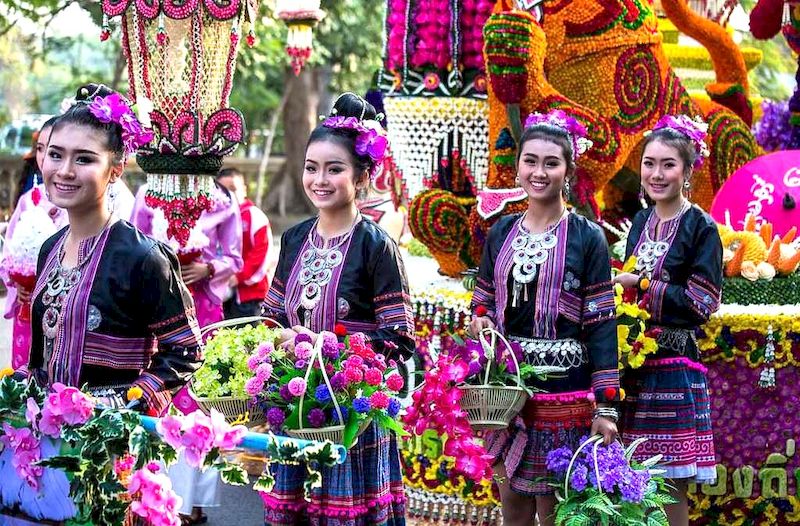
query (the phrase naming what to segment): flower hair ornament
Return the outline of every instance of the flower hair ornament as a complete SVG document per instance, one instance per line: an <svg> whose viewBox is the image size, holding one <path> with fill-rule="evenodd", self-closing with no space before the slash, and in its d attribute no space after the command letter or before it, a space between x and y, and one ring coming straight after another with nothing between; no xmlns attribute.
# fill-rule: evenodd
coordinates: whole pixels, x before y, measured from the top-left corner
<svg viewBox="0 0 800 526"><path fill-rule="evenodd" d="M103 123L113 122L119 124L122 130L122 137L125 158L136 152L138 148L147 144L153 140L154 134L150 128L149 111L152 107L148 100L142 100L140 116L138 117L126 99L117 93L113 93L107 96L90 96L80 103L86 103L91 114L99 121ZM88 90L84 91L80 94L88 97ZM95 93L100 90L99 86Z"/></svg>
<svg viewBox="0 0 800 526"><path fill-rule="evenodd" d="M587 137L588 133L586 127L579 122L578 120L559 109L554 109L545 114L539 113L532 113L527 117L524 127L527 128L534 126L547 126L559 128L566 131L572 143L573 149L573 161L586 152L592 146L593 142Z"/></svg>
<svg viewBox="0 0 800 526"><path fill-rule="evenodd" d="M323 121L322 125L328 128L337 129L346 129L356 131L355 150L359 156L368 156L373 162L373 167L370 172L370 177L373 178L376 174L386 156L388 145L388 141L385 130L377 120L360 120L355 117L343 117L334 115L327 118Z"/></svg>
<svg viewBox="0 0 800 526"><path fill-rule="evenodd" d="M705 158L710 156L710 151L705 139L707 135L708 125L699 116L692 118L683 114L678 115L663 115L657 122L653 130L645 132L645 136L649 135L654 131L666 128L673 130L687 137L694 143L695 149L698 155L694 163L693 168L698 169L703 163Z"/></svg>

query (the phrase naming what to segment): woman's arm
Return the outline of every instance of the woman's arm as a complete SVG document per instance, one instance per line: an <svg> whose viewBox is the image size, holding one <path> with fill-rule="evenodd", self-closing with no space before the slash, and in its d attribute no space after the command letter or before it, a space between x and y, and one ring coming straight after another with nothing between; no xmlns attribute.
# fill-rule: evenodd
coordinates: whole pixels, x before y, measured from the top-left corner
<svg viewBox="0 0 800 526"><path fill-rule="evenodd" d="M144 401L148 409L159 413L170 404L173 393L186 384L192 375L202 364L202 342L191 295L181 280L176 256L163 245L158 244L153 246L142 263L139 270L142 287L141 308L150 313L148 317L148 328L158 341L158 351L153 355L149 364L133 384L142 388Z"/></svg>

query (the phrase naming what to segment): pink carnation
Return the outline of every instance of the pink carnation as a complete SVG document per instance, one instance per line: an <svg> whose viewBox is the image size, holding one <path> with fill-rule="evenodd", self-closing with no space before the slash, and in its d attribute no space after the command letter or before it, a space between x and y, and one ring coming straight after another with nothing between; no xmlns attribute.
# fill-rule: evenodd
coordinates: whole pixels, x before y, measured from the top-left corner
<svg viewBox="0 0 800 526"><path fill-rule="evenodd" d="M263 363L258 366L256 372L256 376L260 381L265 382L271 377L273 370L273 366L268 363Z"/></svg>
<svg viewBox="0 0 800 526"><path fill-rule="evenodd" d="M376 386L380 385L383 379L382 373L378 369L372 368L367 370L364 377L368 385L372 386Z"/></svg>
<svg viewBox="0 0 800 526"><path fill-rule="evenodd" d="M404 380L400 375L395 373L390 375L386 380L386 384L389 389L395 392L401 390L404 385Z"/></svg>
<svg viewBox="0 0 800 526"><path fill-rule="evenodd" d="M309 342L303 341L296 344L294 349L294 353L295 357L299 360L308 360L311 356L313 349L312 345Z"/></svg>
<svg viewBox="0 0 800 526"><path fill-rule="evenodd" d="M266 361L270 357L271 353L275 350L273 344L269 342L263 342L257 347L256 354L257 357L260 362Z"/></svg>
<svg viewBox="0 0 800 526"><path fill-rule="evenodd" d="M306 381L302 378L297 377L292 379L288 383L288 389L290 393L294 396L299 396L303 395L306 391L307 386Z"/></svg>
<svg viewBox="0 0 800 526"><path fill-rule="evenodd" d="M82 424L89 420L94 410L94 405L91 399L75 387L68 387L60 383L56 383L52 385L54 392L48 395L43 408L39 425L41 432L54 438L59 438L61 431L61 427L65 425L73 426Z"/></svg>
<svg viewBox="0 0 800 526"><path fill-rule="evenodd" d="M224 415L212 408L210 417L214 434L214 446L223 449L231 449L238 446L241 443L248 431L246 427L242 425L231 426L225 419Z"/></svg>
<svg viewBox="0 0 800 526"><path fill-rule="evenodd" d="M359 368L349 367L344 370L345 379L349 384L355 383L360 383L363 379L363 371Z"/></svg>
<svg viewBox="0 0 800 526"><path fill-rule="evenodd" d="M246 393L250 396L255 396L263 390L264 385L264 381L257 377L251 377L246 381L245 385L245 389Z"/></svg>
<svg viewBox="0 0 800 526"><path fill-rule="evenodd" d="M380 409L385 409L389 406L390 399L383 391L377 391L370 396L370 403L373 408Z"/></svg>
<svg viewBox="0 0 800 526"><path fill-rule="evenodd" d="M252 372L255 372L260 363L258 356L254 354L249 357L247 361L247 365L248 369Z"/></svg>

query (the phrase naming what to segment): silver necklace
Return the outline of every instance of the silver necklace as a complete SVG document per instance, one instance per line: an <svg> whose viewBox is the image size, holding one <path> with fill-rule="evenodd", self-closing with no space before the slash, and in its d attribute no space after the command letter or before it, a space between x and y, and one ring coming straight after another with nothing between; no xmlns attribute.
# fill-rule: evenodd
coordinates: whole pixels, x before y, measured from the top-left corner
<svg viewBox="0 0 800 526"><path fill-rule="evenodd" d="M660 222L664 223L671 222L666 236L655 236L662 238L654 240L650 233L651 224L657 216L654 209L644 228L645 241L640 244L637 253L637 257L635 269L640 274L650 278L655 267L658 262L668 252L670 245L669 241L674 236L680 223L680 219L690 206L688 201L684 201L679 210L674 216Z"/></svg>
<svg viewBox="0 0 800 526"><path fill-rule="evenodd" d="M306 325L308 325L309 312L316 308L321 299L323 289L331 280L335 269L344 261L344 255L340 249L351 236L360 218L360 214L357 214L355 220L346 234L333 246L320 248L315 245L313 235L319 223L318 218L308 233L308 247L300 257L301 266L299 278L302 289L300 304L306 311Z"/></svg>
<svg viewBox="0 0 800 526"><path fill-rule="evenodd" d="M558 244L558 237L553 233L569 212L565 209L554 224L543 232L534 234L527 231L523 225L525 214L520 217L517 227L519 234L512 240L511 247L514 251L512 273L514 280L512 291L512 307L518 307L520 292L524 294L524 301L528 301L528 285L536 279L539 267L545 263L549 257L550 251Z"/></svg>
<svg viewBox="0 0 800 526"><path fill-rule="evenodd" d="M50 340L55 339L62 322L64 301L68 293L79 283L82 273L82 268L91 258L98 245L103 233L108 227L112 217L110 215L100 232L99 232L86 256L71 268L65 268L62 263L65 253L66 237L70 232L66 234L64 243L59 247L56 266L47 274L46 285L42 295L42 302L46 308L42 320L43 335Z"/></svg>

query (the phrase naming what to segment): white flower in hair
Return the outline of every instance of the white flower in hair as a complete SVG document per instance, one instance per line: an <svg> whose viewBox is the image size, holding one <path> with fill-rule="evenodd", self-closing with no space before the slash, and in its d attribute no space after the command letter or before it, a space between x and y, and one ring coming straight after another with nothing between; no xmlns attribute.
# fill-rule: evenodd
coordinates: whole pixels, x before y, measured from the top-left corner
<svg viewBox="0 0 800 526"><path fill-rule="evenodd" d="M136 98L135 105L135 110L137 118L143 127L148 128L152 127L150 115L154 108L152 101L148 98L144 96L140 96Z"/></svg>

